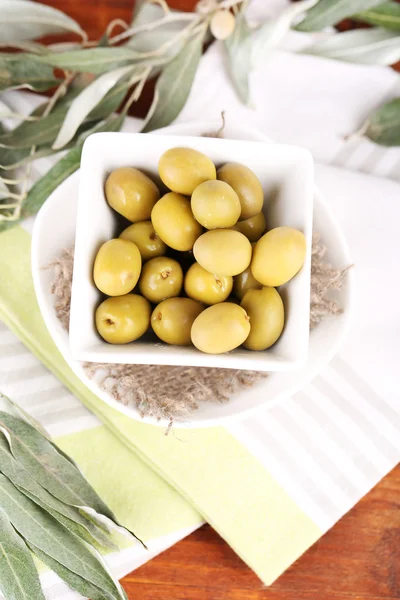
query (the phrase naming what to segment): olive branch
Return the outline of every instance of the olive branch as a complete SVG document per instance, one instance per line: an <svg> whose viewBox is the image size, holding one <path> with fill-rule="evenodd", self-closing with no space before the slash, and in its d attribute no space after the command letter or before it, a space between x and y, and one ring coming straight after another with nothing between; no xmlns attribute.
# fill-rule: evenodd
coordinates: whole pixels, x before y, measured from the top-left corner
<svg viewBox="0 0 400 600"><path fill-rule="evenodd" d="M50 194L65 178L79 167L83 143L90 134L99 131L119 131L132 104L138 101L147 82L156 77L155 95L142 130L148 131L169 125L179 114L186 102L200 61L204 44L215 41L224 45L231 81L240 99L249 104L249 74L277 45L291 27L307 32L318 31L350 16L375 27L330 35L310 45L304 52L334 59L370 64L391 65L400 59L400 3L377 0L304 0L292 4L275 19L253 26L247 15L248 0L200 0L192 13L171 10L165 0L137 0L130 24L118 19L111 21L100 40L92 41L76 22L59 10L28 0L0 0L0 89L0 94L6 90L27 89L37 92L53 92L49 98L29 115L15 114L0 95L0 122L19 122L15 128L7 129L0 123L0 231L12 226L38 210ZM374 112L361 127L360 132L377 143L385 145L400 145L400 99L396 99ZM48 173L30 187L32 165L34 160L59 153L65 153ZM46 34L73 32L78 37L76 42L48 47L36 41ZM8 53L10 48L19 52Z"/></svg>

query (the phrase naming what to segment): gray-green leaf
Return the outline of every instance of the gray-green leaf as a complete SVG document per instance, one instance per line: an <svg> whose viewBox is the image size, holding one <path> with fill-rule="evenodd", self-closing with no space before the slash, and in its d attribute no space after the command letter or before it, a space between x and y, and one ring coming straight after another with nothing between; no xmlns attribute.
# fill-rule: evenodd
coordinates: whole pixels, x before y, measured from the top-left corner
<svg viewBox="0 0 400 600"><path fill-rule="evenodd" d="M252 47L251 32L245 17L244 11L237 14L235 28L232 34L224 43L229 59L229 72L237 93L242 102L247 104L249 100L249 77L252 64Z"/></svg>
<svg viewBox="0 0 400 600"><path fill-rule="evenodd" d="M252 48L252 64L255 66L261 63L278 44L289 30L293 21L296 17L316 4L319 0L302 0L288 5L277 18L267 20L253 35Z"/></svg>
<svg viewBox="0 0 400 600"><path fill-rule="evenodd" d="M318 42L303 50L303 53L349 62L365 64L383 65L390 65L400 60L400 35L381 28L374 28L372 29L362 29L350 31L334 35L325 40Z"/></svg>
<svg viewBox="0 0 400 600"><path fill-rule="evenodd" d="M99 74L115 69L132 64L141 57L134 50L124 47L98 47L91 49L74 50L69 52L56 53L35 57L35 60L42 64L48 65L66 70Z"/></svg>
<svg viewBox="0 0 400 600"><path fill-rule="evenodd" d="M0 232L10 228L21 222L24 218L35 214L41 207L50 195L65 179L79 168L84 139L90 134L102 131L119 131L124 121L124 115L111 115L110 117L94 127L93 129L85 133L82 140L62 158L40 179L33 185L22 205L22 215L20 219L13 221L4 221L0 222Z"/></svg>
<svg viewBox="0 0 400 600"><path fill-rule="evenodd" d="M105 547L116 549L115 545L111 541L99 528L81 514L77 508L64 504L48 492L34 479L30 475L15 459L10 452L9 446L4 436L0 432L0 472L4 474L12 483L32 500L48 512L71 531L89 543L93 543L93 540Z"/></svg>
<svg viewBox="0 0 400 600"><path fill-rule="evenodd" d="M196 36L188 42L184 48L163 70L157 82L155 92L155 97L151 111L142 132L146 132L164 127L170 124L179 114L184 106L189 95L202 52L202 46L204 37L204 33Z"/></svg>
<svg viewBox="0 0 400 600"><path fill-rule="evenodd" d="M96 586L90 583L81 577L65 567L53 558L43 552L38 547L31 543L28 545L32 552L45 564L63 580L73 589L75 590L83 596L91 599L92 600L110 600L110 595L102 591Z"/></svg>
<svg viewBox="0 0 400 600"><path fill-rule="evenodd" d="M25 0L0 0L0 39L5 42L29 40L41 37L45 35L67 31L71 31L85 38L87 37L85 33L80 27L78 23L57 9L38 3Z"/></svg>
<svg viewBox="0 0 400 600"><path fill-rule="evenodd" d="M4 595L6 600L45 600L41 587L38 574L30 552L21 538L15 531L5 513L0 509L0 590Z"/></svg>
<svg viewBox="0 0 400 600"><path fill-rule="evenodd" d="M54 76L52 67L36 61L34 56L24 53L12 54L0 53L0 91L22 87L27 87L36 91L45 91L57 85L61 81Z"/></svg>
<svg viewBox="0 0 400 600"><path fill-rule="evenodd" d="M349 17L356 13L363 11L382 3L382 0L320 0L317 4L308 11L304 19L295 27L299 31L319 31L326 27L337 23L347 17Z"/></svg>
<svg viewBox="0 0 400 600"><path fill-rule="evenodd" d="M400 31L400 4L397 2L391 1L365 11L352 17L352 18L388 29Z"/></svg>
<svg viewBox="0 0 400 600"><path fill-rule="evenodd" d="M41 424L35 419L25 411L15 402L7 396L0 392L0 411L7 412L18 418L22 419L29 423L32 427L36 428L44 437L51 441L50 436Z"/></svg>
<svg viewBox="0 0 400 600"><path fill-rule="evenodd" d="M369 117L366 124L363 129L366 136L371 140L378 144L386 146L400 146L400 98L397 98L380 107L374 112Z"/></svg>
<svg viewBox="0 0 400 600"><path fill-rule="evenodd" d="M113 518L113 514L94 491L80 472L55 449L53 445L29 424L4 412L0 411L0 429L4 433L11 448L12 453L16 459L31 475L39 484L61 501L72 506L91 506L98 512Z"/></svg>
<svg viewBox="0 0 400 600"><path fill-rule="evenodd" d="M109 593L110 598L121 600L122 596L118 582L115 582L86 544L64 528L61 524L26 497L4 476L0 474L0 505L16 530L20 533L27 542L31 543L76 574Z"/></svg>
<svg viewBox="0 0 400 600"><path fill-rule="evenodd" d="M131 66L127 66L105 73L97 78L82 91L71 103L66 114L52 147L57 150L63 148L74 136L79 127L85 120L99 103L112 89L122 77L126 75L135 68Z"/></svg>

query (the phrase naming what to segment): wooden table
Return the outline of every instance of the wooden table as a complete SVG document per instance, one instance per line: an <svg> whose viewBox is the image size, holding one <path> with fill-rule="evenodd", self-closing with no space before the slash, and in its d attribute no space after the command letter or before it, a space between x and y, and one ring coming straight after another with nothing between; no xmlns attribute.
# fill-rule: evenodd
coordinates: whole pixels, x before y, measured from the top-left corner
<svg viewBox="0 0 400 600"><path fill-rule="evenodd" d="M130 600L371 600L400 599L400 465L386 477L354 508L269 588L264 588L258 579L215 532L209 526L205 526L166 552L124 578L122 582ZM90 40L99 38L111 20L119 18L129 21L132 10L133 0L40 0L45 3L60 9L76 19L89 34ZM195 0L169 0L170 7L190 10L195 5Z"/></svg>

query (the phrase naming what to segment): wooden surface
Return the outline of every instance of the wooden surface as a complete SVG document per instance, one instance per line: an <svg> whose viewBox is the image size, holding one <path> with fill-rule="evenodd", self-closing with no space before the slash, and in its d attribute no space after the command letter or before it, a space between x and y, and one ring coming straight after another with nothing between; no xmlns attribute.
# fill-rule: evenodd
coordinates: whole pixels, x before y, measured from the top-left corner
<svg viewBox="0 0 400 600"><path fill-rule="evenodd" d="M141 568L128 575L122 582L130 600L371 600L400 599L400 465L392 472L318 542L269 588L264 588L256 577L217 534L208 525L202 528ZM132 0L40 0L45 3L64 11L77 20L88 33L91 39L98 39L112 19L120 18L129 22L133 4ZM171 7L189 10L194 6L196 0L170 0Z"/></svg>
<svg viewBox="0 0 400 600"><path fill-rule="evenodd" d="M400 467L397 467L294 564L272 586L265 588L256 577L218 535L208 525L202 528L164 553L121 580L130 599L145 600L375 600L400 599Z"/></svg>

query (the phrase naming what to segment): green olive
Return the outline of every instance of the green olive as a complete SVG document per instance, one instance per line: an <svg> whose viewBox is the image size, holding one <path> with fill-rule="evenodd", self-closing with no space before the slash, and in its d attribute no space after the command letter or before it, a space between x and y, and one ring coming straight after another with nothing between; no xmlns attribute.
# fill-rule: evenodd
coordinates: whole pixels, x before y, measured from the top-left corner
<svg viewBox="0 0 400 600"><path fill-rule="evenodd" d="M224 302L209 307L202 312L196 319L193 324L191 332L191 339L196 348L208 354L220 354L234 349L241 345L246 339L250 332L250 321L248 315L242 307L236 304L228 302Z"/></svg>
<svg viewBox="0 0 400 600"><path fill-rule="evenodd" d="M168 248L155 231L151 221L143 221L141 222L135 223L127 227L120 235L120 239L130 240L136 244L140 252L143 262L152 258L165 255Z"/></svg>
<svg viewBox="0 0 400 600"><path fill-rule="evenodd" d="M191 328L193 323L196 318L204 309L204 305L189 298L181 298L169 298L160 303L154 310L151 317L151 325L156 335L163 341L169 344L184 346L191 345Z"/></svg>
<svg viewBox="0 0 400 600"><path fill-rule="evenodd" d="M215 275L207 271L197 263L194 263L189 269L185 276L184 285L184 290L189 297L204 303L210 305L225 301L231 292L233 284L233 280L231 276L221 276Z"/></svg>
<svg viewBox="0 0 400 600"><path fill-rule="evenodd" d="M146 175L137 169L129 167L123 167L113 171L107 178L105 186L105 193L108 204L117 212L132 222L147 220L150 218L152 208L159 199L160 195L159 190L155 183Z"/></svg>
<svg viewBox="0 0 400 600"><path fill-rule="evenodd" d="M200 236L196 242L193 249L194 255L198 263L205 269L210 272L222 276L231 276L239 274L249 266L252 253L251 245L248 239L241 233L230 229L219 229L206 232Z"/></svg>
<svg viewBox="0 0 400 600"><path fill-rule="evenodd" d="M190 200L177 193L171 192L163 196L154 207L151 215L151 219L154 229L165 244L178 251L187 251L192 249L195 242L202 232L202 227L196 220L191 212Z"/></svg>
<svg viewBox="0 0 400 600"><path fill-rule="evenodd" d="M256 244L253 253L251 268L253 276L265 286L276 287L284 284L297 274L303 265L306 253L306 240L304 234L298 230L290 227L277 227L264 234Z"/></svg>
<svg viewBox="0 0 400 600"><path fill-rule="evenodd" d="M146 299L141 296L134 294L128 294L118 297L109 298L102 302L96 310L95 321L98 332L105 341L112 344L127 344L141 337L146 331L150 324L151 305Z"/></svg>
<svg viewBox="0 0 400 600"><path fill-rule="evenodd" d="M217 178L229 184L238 194L241 205L241 220L247 219L256 215L262 211L264 200L263 190L260 181L254 172L244 165L237 163L227 163L217 170Z"/></svg>
<svg viewBox="0 0 400 600"><path fill-rule="evenodd" d="M261 236L264 232L266 228L266 222L264 213L261 212L256 215L248 219L237 222L233 229L242 233L248 238L251 243L258 241Z"/></svg>
<svg viewBox="0 0 400 600"><path fill-rule="evenodd" d="M102 245L99 250L95 259L93 276L95 284L100 291L109 296L118 296L126 294L133 290L140 276L142 263L140 252L136 244L128 240L112 239Z"/></svg>
<svg viewBox="0 0 400 600"><path fill-rule="evenodd" d="M234 295L241 300L248 290L253 289L262 289L262 284L257 281L254 277L249 266L246 270L236 276L235 276L233 285Z"/></svg>
<svg viewBox="0 0 400 600"><path fill-rule="evenodd" d="M207 156L200 152L191 148L181 147L170 149L163 153L159 160L158 168L160 177L163 182L168 188L174 192L186 195L191 195L197 186L205 181L216 179L216 170L214 164Z"/></svg>
<svg viewBox="0 0 400 600"><path fill-rule="evenodd" d="M171 297L178 296L182 288L183 278L182 268L178 262L168 257L157 257L150 260L144 264L139 282L139 289L141 294L153 303L157 303Z"/></svg>
<svg viewBox="0 0 400 600"><path fill-rule="evenodd" d="M260 290L254 289L247 291L241 302L241 306L245 309L250 318L251 326L251 330L249 335L244 344L247 349L257 351L264 350L270 347L277 341L281 334L284 326L284 306L281 297L275 288L271 287L264 287Z"/></svg>
<svg viewBox="0 0 400 600"><path fill-rule="evenodd" d="M240 217L241 209L239 198L235 191L229 185L222 181L213 180L204 182L197 187L194 191L191 198L191 207L194 215L198 222L207 229L228 228L234 226Z"/></svg>

